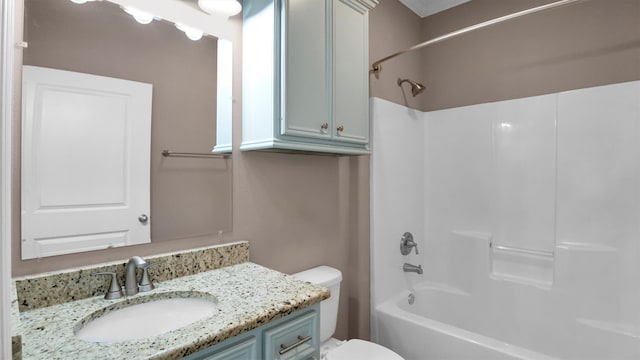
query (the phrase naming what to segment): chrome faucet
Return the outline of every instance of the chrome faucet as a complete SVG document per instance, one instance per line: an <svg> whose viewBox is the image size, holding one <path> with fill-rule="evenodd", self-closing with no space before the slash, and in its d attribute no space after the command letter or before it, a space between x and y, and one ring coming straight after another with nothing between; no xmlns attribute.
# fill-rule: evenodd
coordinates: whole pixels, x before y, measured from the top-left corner
<svg viewBox="0 0 640 360"><path fill-rule="evenodd" d="M142 258L138 256L132 256L128 261L126 267L125 276L125 294L128 296L136 295L139 291L139 287L136 274L136 269L143 269L148 267L148 263Z"/></svg>
<svg viewBox="0 0 640 360"><path fill-rule="evenodd" d="M415 272L419 274L423 274L423 271L421 265L413 265L408 263L404 263L403 267L403 271L406 272Z"/></svg>

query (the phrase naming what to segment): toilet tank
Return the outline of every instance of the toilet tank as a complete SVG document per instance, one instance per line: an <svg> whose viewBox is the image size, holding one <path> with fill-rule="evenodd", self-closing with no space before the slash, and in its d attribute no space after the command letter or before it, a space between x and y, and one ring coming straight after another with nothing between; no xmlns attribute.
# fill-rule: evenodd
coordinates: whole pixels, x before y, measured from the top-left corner
<svg viewBox="0 0 640 360"><path fill-rule="evenodd" d="M340 284L342 280L342 275L340 270L327 266L320 266L308 270L293 274L296 279L328 288L331 293L330 298L322 301L320 305L320 343L324 342L330 338L334 333L336 328L340 291Z"/></svg>

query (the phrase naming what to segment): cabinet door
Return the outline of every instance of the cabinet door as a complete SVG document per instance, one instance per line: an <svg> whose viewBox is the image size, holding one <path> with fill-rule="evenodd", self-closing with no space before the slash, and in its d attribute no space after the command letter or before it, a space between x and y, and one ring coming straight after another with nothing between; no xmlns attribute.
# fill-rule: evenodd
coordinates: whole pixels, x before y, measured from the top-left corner
<svg viewBox="0 0 640 360"><path fill-rule="evenodd" d="M332 130L335 140L357 143L368 143L369 131L368 100L368 14L367 10L353 0L334 0L333 8L334 36L334 126Z"/></svg>
<svg viewBox="0 0 640 360"><path fill-rule="evenodd" d="M206 349L190 356L183 360L254 360L259 358L259 351L258 342L255 336L252 336L244 340L231 346L226 347L219 349L215 346L209 349Z"/></svg>
<svg viewBox="0 0 640 360"><path fill-rule="evenodd" d="M319 331L318 315L314 310L304 315L278 325L269 329L264 332L264 358L276 360L302 360L319 358L319 341L318 337Z"/></svg>
<svg viewBox="0 0 640 360"><path fill-rule="evenodd" d="M281 134L288 135L321 138L331 138L331 126L329 96L329 70L328 31L327 0L282 0L281 25L281 87Z"/></svg>

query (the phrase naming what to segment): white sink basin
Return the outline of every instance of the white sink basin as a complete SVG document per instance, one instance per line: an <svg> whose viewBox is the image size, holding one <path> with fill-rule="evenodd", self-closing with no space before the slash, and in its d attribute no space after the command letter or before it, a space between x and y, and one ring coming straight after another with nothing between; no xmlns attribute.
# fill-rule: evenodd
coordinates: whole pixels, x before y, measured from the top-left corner
<svg viewBox="0 0 640 360"><path fill-rule="evenodd" d="M166 299L154 299L150 301L111 310L107 309L106 313L90 321L76 331L76 337L82 340L90 342L115 342L131 340L137 340L154 337L185 326L215 314L217 306L215 299L209 298L184 298L178 297Z"/></svg>

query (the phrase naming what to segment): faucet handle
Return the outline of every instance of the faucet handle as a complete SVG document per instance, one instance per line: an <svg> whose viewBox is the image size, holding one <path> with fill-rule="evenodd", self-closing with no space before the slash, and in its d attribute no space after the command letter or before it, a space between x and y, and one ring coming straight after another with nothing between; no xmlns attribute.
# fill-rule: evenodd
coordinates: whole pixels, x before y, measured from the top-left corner
<svg viewBox="0 0 640 360"><path fill-rule="evenodd" d="M159 262L155 261L157 262L147 262L139 267L143 270L143 271L141 279L138 285L139 285L139 291L141 292L145 292L150 291L154 289L154 285L153 284L149 279L148 272L148 268L155 266L159 264Z"/></svg>
<svg viewBox="0 0 640 360"><path fill-rule="evenodd" d="M117 277L116 272L98 272L91 274L95 276L98 275L111 275L112 277L109 287L109 289L105 294L104 299L110 300L117 299L123 297L122 288Z"/></svg>
<svg viewBox="0 0 640 360"><path fill-rule="evenodd" d="M409 232L405 232L402 236L400 242L400 250L402 255L409 255L411 251L412 248L415 248L416 252L417 255L418 253L417 243L414 240L413 235Z"/></svg>

